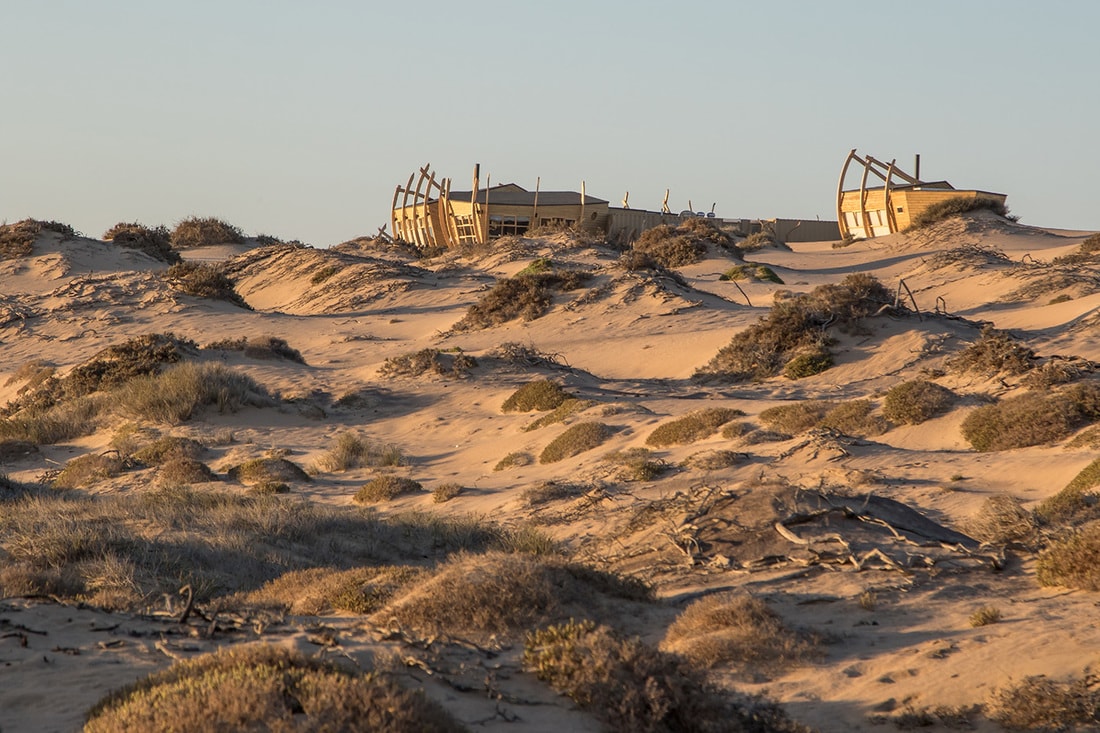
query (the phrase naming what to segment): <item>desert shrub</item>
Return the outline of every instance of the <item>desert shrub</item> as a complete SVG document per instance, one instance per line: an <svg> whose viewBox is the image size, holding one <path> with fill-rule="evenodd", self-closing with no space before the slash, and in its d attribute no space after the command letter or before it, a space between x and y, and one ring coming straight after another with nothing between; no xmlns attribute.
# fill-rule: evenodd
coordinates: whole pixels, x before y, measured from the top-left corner
<svg viewBox="0 0 1100 733"><path fill-rule="evenodd" d="M594 400L568 398L559 405L549 412L541 416L524 427L523 431L533 431L550 425L564 422L571 417L584 411L596 404Z"/></svg>
<svg viewBox="0 0 1100 733"><path fill-rule="evenodd" d="M319 285L339 272L339 268L337 266L329 264L321 267L311 276L310 281L312 285Z"/></svg>
<svg viewBox="0 0 1100 733"><path fill-rule="evenodd" d="M709 668L721 665L729 666L743 674L757 675L776 671L814 656L815 646L812 639L787 628L779 616L761 600L747 595L725 593L706 597L690 604L668 629L661 649L683 655L694 664Z"/></svg>
<svg viewBox="0 0 1100 733"><path fill-rule="evenodd" d="M648 449L639 447L610 453L604 456L603 460L618 467L617 478L623 481L652 481L668 470L668 464L662 460L654 458Z"/></svg>
<svg viewBox="0 0 1100 733"><path fill-rule="evenodd" d="M125 467L125 463L118 455L106 454L88 454L70 460L65 467L53 480L53 487L69 489L92 486L98 482L118 476Z"/></svg>
<svg viewBox="0 0 1100 733"><path fill-rule="evenodd" d="M446 353L437 349L427 348L422 350L388 358L379 369L379 375L387 377L414 377L430 373L445 376L461 377L478 365L476 359L460 351L455 353Z"/></svg>
<svg viewBox="0 0 1100 733"><path fill-rule="evenodd" d="M222 412L235 412L246 406L268 406L274 403L264 388L249 377L219 364L184 362L157 374L133 379L112 392L114 408L123 414L150 421L173 424L188 420L204 407L215 406Z"/></svg>
<svg viewBox="0 0 1100 733"><path fill-rule="evenodd" d="M539 462L543 464L557 462L597 447L607 440L613 433L612 429L605 424L597 422L576 423L567 429L544 448L539 457Z"/></svg>
<svg viewBox="0 0 1100 733"><path fill-rule="evenodd" d="M758 417L769 428L791 435L803 432L817 426L831 410L839 406L836 402L821 400L806 400L790 404L780 405L762 410Z"/></svg>
<svg viewBox="0 0 1100 733"><path fill-rule="evenodd" d="M687 444L708 437L734 418L745 415L743 411L730 408L702 408L677 419L659 425L646 439L646 444L655 447L664 447L672 445Z"/></svg>
<svg viewBox="0 0 1100 733"><path fill-rule="evenodd" d="M4 386L9 386L18 382L24 383L20 388L19 393L36 388L55 374L56 370L54 366L42 359L33 359L24 363L5 380Z"/></svg>
<svg viewBox="0 0 1100 733"><path fill-rule="evenodd" d="M153 258L170 264L174 264L182 261L180 255L172 247L170 234L166 227L160 226L151 228L137 223L130 223L120 222L112 227L103 234L102 239L125 247L139 250Z"/></svg>
<svg viewBox="0 0 1100 733"><path fill-rule="evenodd" d="M282 481L262 480L258 482L250 485L247 490L247 493L252 496L267 496L290 493L291 487Z"/></svg>
<svg viewBox="0 0 1100 733"><path fill-rule="evenodd" d="M779 374L788 362L802 353L827 353L830 340L825 332L829 326L851 329L866 317L876 314L885 307L892 307L894 298L881 283L868 274L848 275L841 283L818 286L810 294L801 294L777 301L766 316L739 333L703 367L696 371L695 380L741 381L764 379Z"/></svg>
<svg viewBox="0 0 1100 733"><path fill-rule="evenodd" d="M1021 374L1033 368L1036 355L1031 349L1022 344L1007 333L996 329L991 326L984 326L977 340L947 362L949 367L956 372L973 372L989 377L1004 373L1015 375Z"/></svg>
<svg viewBox="0 0 1100 733"><path fill-rule="evenodd" d="M807 730L792 721L775 705L758 698L734 701L710 685L703 673L676 656L652 648L636 637L624 638L609 628L586 620L564 623L528 633L523 656L524 667L598 717L612 731L659 733L678 731L686 733L753 731L757 733Z"/></svg>
<svg viewBox="0 0 1100 733"><path fill-rule="evenodd" d="M991 606L985 606L980 608L970 615L969 620L970 625L975 628L997 623L1002 620L1002 614L998 608Z"/></svg>
<svg viewBox="0 0 1100 733"><path fill-rule="evenodd" d="M634 244L633 249L644 254L663 267L668 268L680 267L698 262L707 252L706 241L698 238L681 227L674 228L668 225L663 224L644 231Z"/></svg>
<svg viewBox="0 0 1100 733"><path fill-rule="evenodd" d="M534 458L531 454L521 451L509 453L494 465L493 471L502 471L510 468L526 466L534 463Z"/></svg>
<svg viewBox="0 0 1100 733"><path fill-rule="evenodd" d="M501 406L501 412L527 412L535 410L542 411L551 410L558 407L566 400L575 397L556 382L548 379L538 379L527 383L511 394Z"/></svg>
<svg viewBox="0 0 1100 733"><path fill-rule="evenodd" d="M266 644L231 647L177 663L108 695L89 711L84 730L90 733L125 730L228 730L313 730L420 732L451 732L465 729L447 713L421 693L407 691L390 678L374 673L353 673L325 662L310 659L297 652Z"/></svg>
<svg viewBox="0 0 1100 733"><path fill-rule="evenodd" d="M720 434L724 438L729 440L741 438L754 429L749 422L739 422L730 422L724 425Z"/></svg>
<svg viewBox="0 0 1100 733"><path fill-rule="evenodd" d="M873 413L874 405L870 400L862 399L843 402L830 409L819 422L817 427L828 428L853 436L866 437L880 435L888 430L888 425L882 416Z"/></svg>
<svg viewBox="0 0 1100 733"><path fill-rule="evenodd" d="M363 467L402 466L408 463L401 449L394 444L377 444L349 432L338 435L334 446L317 461L317 466L321 471L340 472Z"/></svg>
<svg viewBox="0 0 1100 733"><path fill-rule="evenodd" d="M906 731L924 728L947 730L972 730L976 728L975 720L979 718L982 712L982 705L973 705L916 707L907 702L901 712L888 718L897 729Z"/></svg>
<svg viewBox="0 0 1100 733"><path fill-rule="evenodd" d="M702 470L717 470L738 465L745 462L748 458L747 454L726 450L710 450L691 455L683 462L686 467Z"/></svg>
<svg viewBox="0 0 1100 733"><path fill-rule="evenodd" d="M190 217L179 222L171 233L171 243L174 248L179 249L193 248L225 244L239 244L244 242L243 232L237 227L215 218L208 218Z"/></svg>
<svg viewBox="0 0 1100 733"><path fill-rule="evenodd" d="M1042 501L1035 509L1035 515L1046 524L1058 524L1070 522L1083 518L1091 518L1094 508L1098 503L1095 489L1100 483L1100 459L1096 459L1081 471L1058 493Z"/></svg>
<svg viewBox="0 0 1100 733"><path fill-rule="evenodd" d="M4 223L0 225L0 261L24 257L31 254L33 250L33 245L42 229L40 223L32 219L26 219L12 224Z"/></svg>
<svg viewBox="0 0 1100 733"><path fill-rule="evenodd" d="M978 210L988 210L998 215L1016 221L1010 215L1008 207L1000 200L981 197L971 198L958 195L933 204L913 217L908 230L917 230L952 217Z"/></svg>
<svg viewBox="0 0 1100 733"><path fill-rule="evenodd" d="M285 339L271 336L263 337L241 337L237 339L225 339L213 342L203 347L207 350L239 351L249 358L267 360L282 359L296 362L302 364L306 363L300 352L289 345Z"/></svg>
<svg viewBox="0 0 1100 733"><path fill-rule="evenodd" d="M976 451L997 451L1043 444L1063 439L1080 427L1097 419L1096 388L1094 384L1084 384L1053 394L1028 393L976 408L964 420L961 426L962 434Z"/></svg>
<svg viewBox="0 0 1100 733"><path fill-rule="evenodd" d="M644 270L655 270L662 271L665 269L650 254L633 249L629 249L621 254L618 261L618 265L625 270L629 272L636 272Z"/></svg>
<svg viewBox="0 0 1100 733"><path fill-rule="evenodd" d="M204 463L196 459L187 457L173 457L160 464L156 473L157 480L160 484L174 486L185 486L197 483L217 481L217 477L211 469Z"/></svg>
<svg viewBox="0 0 1100 733"><path fill-rule="evenodd" d="M267 458L256 458L228 468L226 472L230 479L246 485L257 484L267 482L311 482L312 480L304 470L293 462L281 457L269 457Z"/></svg>
<svg viewBox="0 0 1100 733"><path fill-rule="evenodd" d="M336 569L328 567L307 569L288 572L268 582L258 590L238 594L227 601L230 605L238 603L246 607L271 609L295 615L314 616L342 612L362 615L372 613L383 607L397 591L423 577L426 572L423 568L400 565Z"/></svg>
<svg viewBox="0 0 1100 733"><path fill-rule="evenodd" d="M564 619L581 611L604 605L612 599L645 600L650 597L649 589L641 583L552 556L492 552L480 555L460 554L445 562L426 580L408 588L377 615L387 623L393 620L420 633L485 636L492 635L511 636L534 625Z"/></svg>
<svg viewBox="0 0 1100 733"><path fill-rule="evenodd" d="M461 484L455 482L446 482L437 485L433 490L432 494L434 503L444 503L454 499L461 495L466 490Z"/></svg>
<svg viewBox="0 0 1100 733"><path fill-rule="evenodd" d="M38 448L35 444L28 441L0 439L0 464L10 463L38 452Z"/></svg>
<svg viewBox="0 0 1100 733"><path fill-rule="evenodd" d="M737 245L740 250L745 253L754 252L764 248L774 246L778 243L773 231L764 228L764 230L750 234Z"/></svg>
<svg viewBox="0 0 1100 733"><path fill-rule="evenodd" d="M737 248L733 237L727 232L722 229L718 221L704 217L689 217L680 220L676 228L677 232L691 237L698 241L710 242L724 249L732 250L736 252Z"/></svg>
<svg viewBox="0 0 1100 733"><path fill-rule="evenodd" d="M585 493L587 489L584 485L560 481L547 480L539 482L527 488L521 493L519 498L526 508L532 508L553 502L577 498Z"/></svg>
<svg viewBox="0 0 1100 733"><path fill-rule="evenodd" d="M375 478L363 485L354 496L354 500L359 503L374 503L391 500L399 496L422 492L423 487L419 482L405 477L396 476L387 474Z"/></svg>
<svg viewBox="0 0 1100 733"><path fill-rule="evenodd" d="M976 515L967 522L964 527L968 534L983 543L1006 545L1013 543L1032 544L1036 538L1036 525L1034 517L1022 505L1019 499L1005 494L998 494L987 497Z"/></svg>
<svg viewBox="0 0 1100 733"><path fill-rule="evenodd" d="M214 265L203 263L185 261L173 265L165 272L164 276L169 285L180 292L195 297L226 301L248 310L253 310L235 289L232 281Z"/></svg>
<svg viewBox="0 0 1100 733"><path fill-rule="evenodd" d="M783 366L782 374L790 380L802 379L822 373L834 365L834 360L831 354L823 344L817 344L802 353L796 355Z"/></svg>
<svg viewBox="0 0 1100 733"><path fill-rule="evenodd" d="M104 408L104 402L100 395L79 398L38 410L28 410L10 417L0 418L0 439L23 441L37 445L52 444L89 434L96 429L99 417Z"/></svg>
<svg viewBox="0 0 1100 733"><path fill-rule="evenodd" d="M579 287L590 278L587 274L579 271L555 270L533 274L523 274L500 280L481 298L469 307L466 314L454 327L458 331L478 330L505 323L518 318L529 321L539 318L548 311L552 303L553 294L557 291L570 291Z"/></svg>
<svg viewBox="0 0 1100 733"><path fill-rule="evenodd" d="M1018 684L996 690L991 697L987 710L988 717L1008 730L1035 731L1059 731L1076 730L1079 724L1093 730L1100 721L1100 693L1090 679L1073 679L1063 682L1054 681L1044 676L1028 676Z"/></svg>
<svg viewBox="0 0 1100 733"><path fill-rule="evenodd" d="M1093 523L1067 538L1054 542L1042 552L1036 564L1036 576L1040 584L1046 586L1062 586L1095 591L1100 589L1100 524Z"/></svg>
<svg viewBox="0 0 1100 733"><path fill-rule="evenodd" d="M726 281L733 281L748 280L768 282L779 284L783 284L783 280L770 268L764 265L751 263L733 266L720 276L719 280Z"/></svg>
<svg viewBox="0 0 1100 733"><path fill-rule="evenodd" d="M951 390L929 381L921 379L917 379L897 385L889 390L885 396L883 404L883 416L892 422L900 424L919 424L947 411L956 397Z"/></svg>
<svg viewBox="0 0 1100 733"><path fill-rule="evenodd" d="M140 463L151 466L160 465L172 460L183 459L197 459L203 455L206 450L204 446L194 439L176 436L166 436L132 452L131 457Z"/></svg>

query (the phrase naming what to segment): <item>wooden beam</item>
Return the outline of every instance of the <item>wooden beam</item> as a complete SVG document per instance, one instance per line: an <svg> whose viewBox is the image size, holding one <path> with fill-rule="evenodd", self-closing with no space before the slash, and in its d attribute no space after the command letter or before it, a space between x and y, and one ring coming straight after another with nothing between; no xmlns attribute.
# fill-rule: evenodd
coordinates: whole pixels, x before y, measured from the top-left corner
<svg viewBox="0 0 1100 733"><path fill-rule="evenodd" d="M536 188L534 194L533 208L531 220L529 228L533 228L537 226L538 201L541 179L540 175L536 179Z"/></svg>
<svg viewBox="0 0 1100 733"><path fill-rule="evenodd" d="M898 227L893 205L891 201L890 192L891 178L895 171L896 158L890 162L884 185L884 203L887 213L887 223L891 233L898 232Z"/></svg>
<svg viewBox="0 0 1100 733"><path fill-rule="evenodd" d="M869 223L866 210L866 182L870 165L870 161L864 163L864 171L861 178L860 189L860 219L863 225L865 236L869 236Z"/></svg>

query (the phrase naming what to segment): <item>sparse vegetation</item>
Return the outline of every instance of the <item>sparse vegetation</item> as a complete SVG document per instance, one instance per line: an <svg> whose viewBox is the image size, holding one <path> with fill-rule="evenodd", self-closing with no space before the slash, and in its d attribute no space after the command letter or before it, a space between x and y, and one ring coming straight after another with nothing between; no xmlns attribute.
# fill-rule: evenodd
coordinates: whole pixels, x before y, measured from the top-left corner
<svg viewBox="0 0 1100 733"><path fill-rule="evenodd" d="M380 376L389 377L415 377L430 373L444 376L463 377L478 364L475 358L460 351L452 353L443 352L437 349L427 348L419 351L388 358L379 369Z"/></svg>
<svg viewBox="0 0 1100 733"><path fill-rule="evenodd" d="M860 437L870 437L880 435L885 432L889 427L884 418L874 412L875 406L869 399L859 399L840 403L830 409L819 422L817 427L833 429L848 435Z"/></svg>
<svg viewBox="0 0 1100 733"><path fill-rule="evenodd" d="M620 451L616 451L605 455L603 460L618 467L617 478L624 481L652 481L668 470L668 464L661 460L654 458L648 449L639 447Z"/></svg>
<svg viewBox="0 0 1100 733"><path fill-rule="evenodd" d="M789 379L794 380L806 378L822 373L834 365L834 360L832 355L824 345L818 344L795 356L783 366L783 375Z"/></svg>
<svg viewBox="0 0 1100 733"><path fill-rule="evenodd" d="M186 459L199 459L206 451L204 446L194 439L176 436L166 436L157 439L151 443L131 452L131 457L139 463L150 466L157 466L173 460Z"/></svg>
<svg viewBox="0 0 1100 733"><path fill-rule="evenodd" d="M97 483L114 477L120 474L125 466L124 461L116 454L88 454L70 460L62 471L55 478L52 485L56 488L69 489L83 487L89 487Z"/></svg>
<svg viewBox="0 0 1100 733"><path fill-rule="evenodd" d="M434 503L444 503L453 500L462 494L465 490L463 486L456 482L444 482L436 486L432 493Z"/></svg>
<svg viewBox="0 0 1100 733"><path fill-rule="evenodd" d="M1062 586L1093 591L1100 590L1100 523L1092 523L1066 538L1052 543L1040 556L1036 564L1036 576L1040 584L1046 586Z"/></svg>
<svg viewBox="0 0 1100 733"><path fill-rule="evenodd" d="M770 282L778 284L783 284L783 280L770 268L764 265L751 263L733 266L720 276L719 280L726 281L730 281L751 280L761 282Z"/></svg>
<svg viewBox="0 0 1100 733"><path fill-rule="evenodd" d="M804 400L791 404L780 405L763 410L758 416L761 422L768 427L791 435L803 432L818 425L825 417L827 413L839 404L833 401L817 400Z"/></svg>
<svg viewBox="0 0 1100 733"><path fill-rule="evenodd" d="M466 314L454 327L457 331L477 330L505 323L518 318L529 321L539 318L550 309L554 292L573 290L583 285L589 278L588 274L574 270L555 270L533 274L523 274L499 280L480 300L469 307Z"/></svg>
<svg viewBox="0 0 1100 733"><path fill-rule="evenodd" d="M575 398L572 394L568 392L557 382L547 379L537 379L525 384L510 395L501 406L501 412L527 412L535 410L541 411L552 410L558 407L568 399Z"/></svg>
<svg viewBox="0 0 1100 733"><path fill-rule="evenodd" d="M996 451L1044 444L1063 439L1079 428L1096 420L1100 415L1100 385L1092 382L1074 385L1055 394L1028 393L976 408L964 420L961 426L962 434L976 451Z"/></svg>
<svg viewBox="0 0 1100 733"><path fill-rule="evenodd" d="M190 217L179 222L171 233L171 245L177 249L184 249L226 244L240 244L244 242L244 236L239 228L215 218Z"/></svg>
<svg viewBox="0 0 1100 733"><path fill-rule="evenodd" d="M333 447L317 461L317 468L323 471L342 472L356 468L369 467L400 466L406 465L407 461L400 447L394 444L377 444L350 432L339 434Z"/></svg>
<svg viewBox="0 0 1100 733"><path fill-rule="evenodd" d="M533 508L556 501L574 499L584 494L586 490L585 486L568 482L551 480L549 481L542 481L524 490L520 495L520 499L526 508Z"/></svg>
<svg viewBox="0 0 1100 733"><path fill-rule="evenodd" d="M170 233L166 227L160 226L150 228L138 223L130 223L120 222L112 227L103 234L102 239L129 248L141 251L153 258L170 264L178 263L182 261L179 253L172 248Z"/></svg>
<svg viewBox="0 0 1100 733"><path fill-rule="evenodd" d="M997 623L1002 620L1002 614L1000 610L992 606L984 606L975 611L969 618L970 625L975 628Z"/></svg>
<svg viewBox="0 0 1100 733"><path fill-rule="evenodd" d="M1062 683L1043 676L1028 676L1018 684L997 690L993 693L987 713L992 720L1009 730L1030 731L1055 731L1076 730L1079 725L1094 729L1100 722L1100 692L1092 679L1071 679Z"/></svg>
<svg viewBox="0 0 1100 733"><path fill-rule="evenodd" d="M312 285L319 285L338 273L340 271L338 267L332 264L328 264L321 267L311 276L310 281Z"/></svg>
<svg viewBox="0 0 1100 733"><path fill-rule="evenodd" d="M712 435L721 427L735 418L744 415L743 411L731 408L702 408L677 419L659 425L646 439L646 445L661 447L692 443Z"/></svg>
<svg viewBox="0 0 1100 733"><path fill-rule="evenodd" d="M172 486L189 486L193 484L217 481L217 477L207 465L196 459L187 457L175 457L165 461L160 464L156 473L157 480L161 485Z"/></svg>
<svg viewBox="0 0 1100 733"><path fill-rule="evenodd" d="M567 398L558 407L541 416L524 427L524 431L531 431L543 428L549 425L561 423L597 404L594 400Z"/></svg>
<svg viewBox="0 0 1100 733"><path fill-rule="evenodd" d="M257 590L233 596L228 602L239 603L247 608L265 608L295 615L320 615L341 612L363 615L378 611L401 589L422 579L427 572L424 568L405 565L385 565L344 569L320 567L288 572L270 581Z"/></svg>
<svg viewBox="0 0 1100 733"><path fill-rule="evenodd" d="M173 265L167 270L164 276L169 285L180 292L195 297L225 301L251 311L251 306L236 292L233 283L215 266L204 263L185 261Z"/></svg>
<svg viewBox="0 0 1100 733"><path fill-rule="evenodd" d="M362 486L353 497L356 502L365 504L391 500L400 496L421 492L424 488L418 481L404 477L387 474L376 477Z"/></svg>
<svg viewBox="0 0 1100 733"><path fill-rule="evenodd" d="M1059 492L1041 502L1035 509L1035 516L1047 525L1060 525L1093 518L1098 504L1098 498L1095 488L1100 485L1100 459L1096 459L1081 471Z"/></svg>
<svg viewBox="0 0 1100 733"><path fill-rule="evenodd" d="M285 339L270 336L262 337L241 337L237 339L225 339L213 342L203 347L205 350L240 351L249 358L265 360L283 359L301 364L306 363L300 352L289 345Z"/></svg>
<svg viewBox="0 0 1100 733"><path fill-rule="evenodd" d="M958 215L980 210L987 210L1015 222L1016 218L1010 215L1008 207L1001 201L980 196L973 198L962 196L955 196L933 204L913 217L908 230L917 230Z"/></svg>
<svg viewBox="0 0 1100 733"><path fill-rule="evenodd" d="M113 391L114 407L118 412L131 417L161 423L174 424L188 420L204 407L216 405L220 412L235 412L247 406L262 407L272 405L273 401L264 388L246 375L215 363L183 362L158 374L135 378Z"/></svg>
<svg viewBox="0 0 1100 733"><path fill-rule="evenodd" d="M293 462L281 457L269 457L252 459L240 464L229 467L226 472L230 479L245 485L252 485L264 483L287 482L311 482L312 480L304 470Z"/></svg>
<svg viewBox="0 0 1100 733"><path fill-rule="evenodd" d="M10 224L4 223L0 224L0 261L24 257L32 253L34 242L43 231L50 231L58 233L65 237L72 237L78 235L70 226L59 222L26 219Z"/></svg>
<svg viewBox="0 0 1100 733"><path fill-rule="evenodd" d="M726 450L711 450L693 454L683 462L686 467L702 470L717 470L742 464L748 460L747 454Z"/></svg>
<svg viewBox="0 0 1100 733"><path fill-rule="evenodd" d="M674 228L665 224L644 231L634 244L633 249L665 268L675 268L698 262L707 252L706 241L695 236L681 225Z"/></svg>
<svg viewBox="0 0 1100 733"><path fill-rule="evenodd" d="M1031 545L1036 539L1036 522L1032 514L1025 509L1019 499L1006 494L997 494L987 497L977 514L965 524L966 531L974 538L984 543L1003 545L1017 543Z"/></svg>
<svg viewBox="0 0 1100 733"><path fill-rule="evenodd" d="M495 464L493 470L500 471L512 468L534 464L534 458L531 454L521 451L516 451L508 454Z"/></svg>
<svg viewBox="0 0 1100 733"><path fill-rule="evenodd" d="M1034 352L1005 332L986 325L982 330L978 339L948 362L948 366L955 372L970 372L992 377L1000 374L1017 375L1022 374L1033 368L1036 357Z"/></svg>
<svg viewBox="0 0 1100 733"><path fill-rule="evenodd" d="M539 457L539 462L543 464L557 462L597 447L607 440L613 433L612 429L605 424L597 422L585 422L575 424L567 429L544 448Z"/></svg>
<svg viewBox="0 0 1100 733"><path fill-rule="evenodd" d="M928 380L918 379L897 385L888 391L883 402L883 414L886 419L899 424L920 424L947 411L954 402L955 394L948 389Z"/></svg>

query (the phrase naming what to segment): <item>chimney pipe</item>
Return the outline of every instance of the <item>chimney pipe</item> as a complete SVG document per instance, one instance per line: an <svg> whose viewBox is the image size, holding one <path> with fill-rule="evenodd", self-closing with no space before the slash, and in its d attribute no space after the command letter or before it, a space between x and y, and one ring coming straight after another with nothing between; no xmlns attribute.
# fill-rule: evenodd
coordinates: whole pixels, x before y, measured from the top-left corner
<svg viewBox="0 0 1100 733"><path fill-rule="evenodd" d="M915 155L915 169L914 176L919 182L920 178L920 155L919 153Z"/></svg>

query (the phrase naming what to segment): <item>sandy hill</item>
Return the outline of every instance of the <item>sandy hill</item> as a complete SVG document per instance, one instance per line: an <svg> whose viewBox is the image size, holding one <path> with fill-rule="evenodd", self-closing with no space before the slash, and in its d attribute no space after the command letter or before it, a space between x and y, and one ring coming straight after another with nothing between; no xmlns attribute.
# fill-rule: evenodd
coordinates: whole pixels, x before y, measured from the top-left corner
<svg viewBox="0 0 1100 733"><path fill-rule="evenodd" d="M754 248L693 225L623 251L574 233L505 239L485 247L421 258L393 245L361 240L325 250L290 243L189 250L185 271L135 249L46 229L0 268L0 730L75 730L100 698L155 671L205 663L216 650L253 660L258 642L350 671L377 668L397 686L385 695L425 694L457 725L484 730L891 730L907 726L988 731L1076 720L1085 730L1100 700L1090 681L1099 646L1096 505L1100 346L1092 334L1100 301L1100 243L1088 233L1038 229L979 212L876 240ZM534 632L574 618L594 624L560 628L568 653ZM306 696L288 719L314 713ZM431 729L420 718L397 729Z"/></svg>

